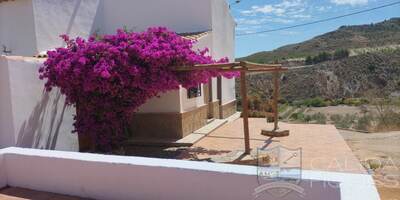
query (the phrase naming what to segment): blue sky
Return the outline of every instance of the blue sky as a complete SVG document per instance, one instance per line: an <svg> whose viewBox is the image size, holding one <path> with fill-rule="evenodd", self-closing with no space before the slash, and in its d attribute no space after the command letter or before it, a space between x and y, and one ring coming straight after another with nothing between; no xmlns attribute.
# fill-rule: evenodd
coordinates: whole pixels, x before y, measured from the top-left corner
<svg viewBox="0 0 400 200"><path fill-rule="evenodd" d="M242 0L239 4L232 4L231 8L237 24L236 31L237 34L244 33L249 33L277 28L310 22L321 19L332 17L391 3L399 0ZM236 37L236 57L242 57L256 52L272 50L281 46L289 44L296 43L309 39L313 37L336 29L343 25L350 25L374 23L395 17L400 17L400 4L397 5L373 11L331 21L287 30L253 35ZM236 0L229 0L231 4Z"/></svg>

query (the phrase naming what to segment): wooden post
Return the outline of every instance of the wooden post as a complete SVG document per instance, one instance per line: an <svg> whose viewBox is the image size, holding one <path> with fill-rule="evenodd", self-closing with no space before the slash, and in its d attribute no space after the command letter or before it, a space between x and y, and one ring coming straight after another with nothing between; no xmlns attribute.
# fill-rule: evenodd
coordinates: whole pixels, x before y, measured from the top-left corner
<svg viewBox="0 0 400 200"><path fill-rule="evenodd" d="M274 130L278 130L279 129L278 125L279 117L278 107L279 91L279 75L280 75L278 71L277 71L275 72L274 73L274 87L273 102L274 120Z"/></svg>
<svg viewBox="0 0 400 200"><path fill-rule="evenodd" d="M245 150L245 154L250 154L250 140L249 131L248 112L248 101L247 97L246 80L246 71L241 71L240 74L240 82L242 101L242 112L243 122L244 134Z"/></svg>
<svg viewBox="0 0 400 200"><path fill-rule="evenodd" d="M285 137L290 135L289 130L279 130L278 122L279 120L278 104L279 96L279 79L280 75L279 71L274 71L273 76L273 85L274 85L272 109L273 109L273 113L272 113L274 120L274 126L273 130L269 130L265 129L261 130L261 134L265 136L274 137Z"/></svg>

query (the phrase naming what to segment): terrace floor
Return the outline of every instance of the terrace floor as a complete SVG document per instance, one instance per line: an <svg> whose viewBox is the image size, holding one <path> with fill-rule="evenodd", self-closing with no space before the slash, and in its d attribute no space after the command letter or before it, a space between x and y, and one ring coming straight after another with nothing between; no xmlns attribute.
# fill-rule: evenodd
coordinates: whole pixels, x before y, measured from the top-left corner
<svg viewBox="0 0 400 200"><path fill-rule="evenodd" d="M272 129L273 125L271 122L267 124L265 119L261 118L249 118L250 138L250 144L253 151L258 148L262 149L266 149L278 146L286 147L291 149L302 148L302 168L310 170L356 173L367 173L361 164L338 131L333 125L295 124L279 123L280 129L290 130L290 136L281 138L270 138L260 134L263 128L267 128ZM214 131L198 142L191 148L197 148L205 150L196 153L197 159L206 159L212 157L224 157L235 154L235 151L239 152L244 149L243 128L242 119L238 119L221 127Z"/></svg>
<svg viewBox="0 0 400 200"><path fill-rule="evenodd" d="M8 187L10 188L6 188L0 189L0 200L85 200L82 198L75 197L69 196L56 194L44 192L39 192L37 191L20 188Z"/></svg>

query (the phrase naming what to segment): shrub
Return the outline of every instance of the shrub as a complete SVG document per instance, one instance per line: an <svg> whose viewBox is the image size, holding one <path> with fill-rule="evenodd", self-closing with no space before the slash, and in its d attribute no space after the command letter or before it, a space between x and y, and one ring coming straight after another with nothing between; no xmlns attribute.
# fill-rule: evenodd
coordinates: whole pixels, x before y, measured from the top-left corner
<svg viewBox="0 0 400 200"><path fill-rule="evenodd" d="M358 106L366 104L370 103L369 102L368 100L361 98L347 98L349 99L345 99L343 102L343 104L351 106Z"/></svg>
<svg viewBox="0 0 400 200"><path fill-rule="evenodd" d="M305 121L305 116L304 114L300 112L295 112L297 113L293 113L290 117L290 119L297 121Z"/></svg>
<svg viewBox="0 0 400 200"><path fill-rule="evenodd" d="M327 119L325 115L321 113L317 113L311 116L311 120L316 122L318 124L326 124L326 121Z"/></svg>
<svg viewBox="0 0 400 200"><path fill-rule="evenodd" d="M221 74L217 71L207 70L184 72L175 72L169 67L174 66L188 66L196 64L203 64L216 62L207 54L207 49L200 51L193 51L193 41L185 39L175 33L169 31L165 28L150 28L144 32L137 33L118 30L116 34L99 37L91 37L86 41L80 38L70 40L68 36L64 35L62 37L68 46L48 52L48 58L39 72L41 79L47 79L45 86L48 91L55 87L60 88L61 92L66 95L66 103L76 107L75 125L75 132L90 138L94 145L93 150L107 152L118 146L120 141L126 136L132 115L143 104L148 100L170 90L178 89L181 85L186 88L196 86L201 83L205 83L212 77L223 75L229 78L236 76L236 73L227 73ZM226 58L217 62L227 62Z"/></svg>
<svg viewBox="0 0 400 200"><path fill-rule="evenodd" d="M307 56L305 60L305 64L308 65L312 65L313 63L313 58L311 56Z"/></svg>
<svg viewBox="0 0 400 200"><path fill-rule="evenodd" d="M342 119L343 118L342 115L335 114L330 116L330 120L334 122L335 124L340 122Z"/></svg>
<svg viewBox="0 0 400 200"><path fill-rule="evenodd" d="M327 104L322 98L318 97L316 98L308 99L304 101L304 105L308 107L326 107L327 105Z"/></svg>
<svg viewBox="0 0 400 200"><path fill-rule="evenodd" d="M333 59L337 60L340 59L346 58L349 57L350 53L347 49L338 49L340 50L336 50L333 55Z"/></svg>
<svg viewBox="0 0 400 200"><path fill-rule="evenodd" d="M372 123L374 119L372 115L363 115L363 116L359 118L356 124L355 128L359 130L368 131L371 129Z"/></svg>
<svg viewBox="0 0 400 200"><path fill-rule="evenodd" d="M346 128L346 129L351 127L354 123L356 119L356 115L354 115L346 114L345 116L339 115L332 115L330 118L334 123L337 128Z"/></svg>
<svg viewBox="0 0 400 200"><path fill-rule="evenodd" d="M317 55L318 56L313 57L313 62L314 64L319 63L326 61L331 60L331 56L332 57L329 53L325 52L322 52Z"/></svg>

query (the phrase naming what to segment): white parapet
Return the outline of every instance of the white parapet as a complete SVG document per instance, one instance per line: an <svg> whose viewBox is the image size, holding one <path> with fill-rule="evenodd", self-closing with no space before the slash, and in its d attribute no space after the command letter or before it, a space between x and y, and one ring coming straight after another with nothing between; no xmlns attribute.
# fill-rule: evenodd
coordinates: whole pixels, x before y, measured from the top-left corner
<svg viewBox="0 0 400 200"><path fill-rule="evenodd" d="M0 169L6 169L8 186L26 188L41 191L72 195L82 197L98 199L165 199L169 200L184 199L200 200L207 199L228 199L233 200L254 199L255 188L260 186L257 176L257 167L175 160L104 155L16 148L7 148L0 152L4 156L5 162L1 163ZM309 171L305 170L302 175L302 180L298 185L303 194L293 191L278 199L302 199L347 200L353 199L376 200L380 198L370 175L360 174ZM271 191L265 191L256 199L277 199Z"/></svg>
<svg viewBox="0 0 400 200"><path fill-rule="evenodd" d="M5 167L4 158L1 148L0 150L0 188L5 187L7 184L6 172Z"/></svg>
<svg viewBox="0 0 400 200"><path fill-rule="evenodd" d="M32 58L12 56L0 56L0 148L14 146L32 148L65 150L74 151L78 150L78 145L77 136L72 134L73 126L73 115L75 112L74 108L65 105L63 95L56 89L49 93L44 91L44 81L39 79L38 69L42 64L44 60Z"/></svg>

